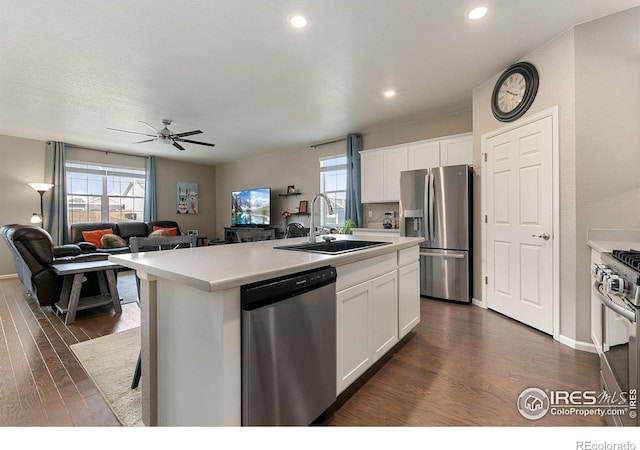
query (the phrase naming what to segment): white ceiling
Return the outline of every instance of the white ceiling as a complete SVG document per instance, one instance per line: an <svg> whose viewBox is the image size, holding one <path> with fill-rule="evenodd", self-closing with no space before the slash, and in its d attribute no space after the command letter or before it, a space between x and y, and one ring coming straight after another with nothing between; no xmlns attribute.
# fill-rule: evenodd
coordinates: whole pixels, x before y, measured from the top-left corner
<svg viewBox="0 0 640 450"><path fill-rule="evenodd" d="M354 132L362 133L422 117L471 109L471 90L572 26L638 5L640 0L149 0L0 0L0 134L43 140L55 140L92 148L136 154L149 154L195 162L217 163L257 154L304 147ZM189 138L217 144L215 148L185 144L186 152L159 142L131 144L144 136L111 131L108 127L147 133L150 129L137 121L145 121L160 129L163 117L173 119L171 130L176 133L198 129L204 133ZM293 29L285 19L293 13L304 13L310 24L304 29ZM473 23L464 14L479 3L489 7L488 15ZM397 96L387 100L381 92L389 87L398 90Z"/></svg>

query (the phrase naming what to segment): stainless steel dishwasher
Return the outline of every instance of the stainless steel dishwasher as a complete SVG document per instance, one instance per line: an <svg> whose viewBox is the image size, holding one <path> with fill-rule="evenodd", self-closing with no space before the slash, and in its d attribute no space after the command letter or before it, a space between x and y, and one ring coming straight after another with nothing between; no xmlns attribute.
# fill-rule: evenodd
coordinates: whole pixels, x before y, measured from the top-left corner
<svg viewBox="0 0 640 450"><path fill-rule="evenodd" d="M336 271L334 267L325 267L247 285L241 287L242 322L242 425L253 426L284 425L309 425L327 409L336 399L336 293L335 289Z"/></svg>

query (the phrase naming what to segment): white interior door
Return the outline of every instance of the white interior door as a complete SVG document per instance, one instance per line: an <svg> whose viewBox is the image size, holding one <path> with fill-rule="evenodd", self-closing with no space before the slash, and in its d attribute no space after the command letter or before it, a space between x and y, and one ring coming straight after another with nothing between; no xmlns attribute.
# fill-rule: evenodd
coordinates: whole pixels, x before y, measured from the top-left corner
<svg viewBox="0 0 640 450"><path fill-rule="evenodd" d="M549 334L553 334L553 286L554 264L553 231L553 121L551 115L487 139L486 202L487 307Z"/></svg>

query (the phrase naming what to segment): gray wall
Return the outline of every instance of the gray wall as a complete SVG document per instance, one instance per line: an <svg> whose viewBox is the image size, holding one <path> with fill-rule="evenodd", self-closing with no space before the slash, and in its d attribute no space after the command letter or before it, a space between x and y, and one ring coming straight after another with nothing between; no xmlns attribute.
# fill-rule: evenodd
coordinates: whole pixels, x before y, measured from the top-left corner
<svg viewBox="0 0 640 450"><path fill-rule="evenodd" d="M2 192L0 196L0 225L19 223L29 223L32 214L40 211L40 198L38 193L28 186L27 182L43 182L46 142L0 135L0 157L2 161L0 165L0 188ZM5 243L0 239L0 276L16 273L15 266L10 252Z"/></svg>
<svg viewBox="0 0 640 450"><path fill-rule="evenodd" d="M214 235L215 213L215 166L200 165L159 158L157 164L159 219L176 220L182 230L198 229L200 234L208 237ZM0 156L2 160L0 167L0 187L2 191L0 198L0 225L15 223L28 224L33 212L39 212L39 195L26 183L44 181L44 167L46 142L15 137L0 135ZM176 208L176 184L179 181L193 182L199 185L199 203L200 213L196 215L178 215ZM9 250L3 241L0 245L0 277L15 274L15 267ZM128 163L139 159L111 153L89 151L97 158L113 163L119 160ZM73 149L71 153L80 154L88 150Z"/></svg>
<svg viewBox="0 0 640 450"><path fill-rule="evenodd" d="M640 199L638 176L632 174L640 165L638 149L640 143L637 126L640 121L637 46L637 31L640 27L640 7L627 11L575 27L523 58L536 66L540 75L540 85L536 99L525 117L557 105L559 109L560 239L560 334L576 341L590 342L590 322L589 251L586 243L587 229L592 228L640 228L640 213L627 207L632 202L637 205ZM493 117L490 107L490 97L499 73L473 91L474 162L480 167L480 141L483 134L505 126ZM480 223L476 222L474 251L479 255L481 231ZM475 216L480 217L481 200L480 189L475 189ZM481 280L476 276L474 284L474 297L480 298L482 290ZM624 167L623 171L632 178L620 177L613 167ZM481 274L481 260L474 259L474 271ZM480 186L481 180L476 172L476 187Z"/></svg>
<svg viewBox="0 0 640 450"><path fill-rule="evenodd" d="M280 214L285 211L293 212L301 199L310 201L320 188L319 167L319 158L333 155L344 154L346 150L346 142L341 142L320 146L315 149L308 147L253 157L217 166L216 171L217 180L216 191L217 227L218 238L224 238L224 228L230 225L231 192L242 189L261 187L272 187L272 226L283 230L285 223ZM472 111L465 111L447 116L434 117L403 123L391 124L369 132L362 133L363 150L471 131ZM288 185L295 185L303 194L296 197L281 198L277 194L285 192ZM398 204L394 203L383 206L384 210L398 210ZM299 220L308 225L308 217L295 218L291 220ZM380 214L376 213L374 219L380 219ZM379 222L371 226L380 226Z"/></svg>

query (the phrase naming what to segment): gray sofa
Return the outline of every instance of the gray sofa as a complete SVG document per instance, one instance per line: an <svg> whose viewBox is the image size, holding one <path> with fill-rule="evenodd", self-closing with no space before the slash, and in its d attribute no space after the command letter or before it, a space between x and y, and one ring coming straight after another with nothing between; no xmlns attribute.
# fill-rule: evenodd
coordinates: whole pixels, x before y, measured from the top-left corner
<svg viewBox="0 0 640 450"><path fill-rule="evenodd" d="M72 224L70 228L70 242L79 246L83 252L90 253L95 252L113 254L130 253L129 240L132 236L143 237L147 237L153 231L153 227L170 228L175 227L178 235L182 234L176 221L159 221L141 222L137 221L117 222L83 222ZM93 244L86 242L81 231L92 231L106 229L113 229L113 233L123 238L127 245L126 247L114 248L98 248Z"/></svg>

